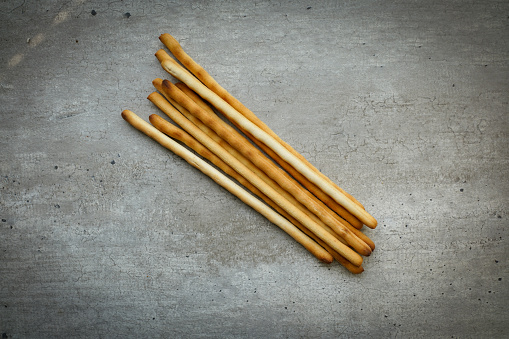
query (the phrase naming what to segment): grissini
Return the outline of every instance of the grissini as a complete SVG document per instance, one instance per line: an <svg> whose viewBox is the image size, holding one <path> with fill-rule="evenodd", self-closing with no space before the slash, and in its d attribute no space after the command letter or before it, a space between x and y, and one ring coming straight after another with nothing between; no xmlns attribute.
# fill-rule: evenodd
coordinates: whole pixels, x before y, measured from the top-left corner
<svg viewBox="0 0 509 339"><path fill-rule="evenodd" d="M294 167L298 171L351 213L367 226L375 229L377 222L374 218L360 206L354 202L322 176L311 169L296 156L289 151L271 136L247 119L220 97L205 86L191 74L171 58L162 60L161 65L167 72L185 84L236 124L269 147L284 160Z"/></svg>
<svg viewBox="0 0 509 339"><path fill-rule="evenodd" d="M243 155L250 160L269 177L273 180L299 202L330 227L358 252L363 255L370 255L372 251L370 247L346 227L345 222L331 212L326 206L298 184L285 172L279 168L234 129L214 114L209 114L198 106L194 101L185 95L180 89L167 80L163 82L163 87L167 94L197 118L214 131L222 138Z"/></svg>
<svg viewBox="0 0 509 339"><path fill-rule="evenodd" d="M263 178L264 174L256 171L256 167L241 154L234 149L227 143L223 140L212 130L206 126L201 121L191 114L183 107L177 103L167 94L163 85L163 80L158 78L153 81L154 86L185 116L217 142L252 170L263 179L267 182L269 181ZM197 95L183 83L177 83L174 85L178 88L209 114L215 114L213 110ZM359 230L360 229L347 222L343 224L348 227L352 232L369 246L373 252L375 245L373 241ZM292 199L291 201L296 205L298 204ZM319 221L314 219L316 223ZM289 199L290 197L284 196Z"/></svg>
<svg viewBox="0 0 509 339"><path fill-rule="evenodd" d="M285 191L262 171L235 149L232 147L207 126L174 100L167 94L163 85L163 80L157 77L153 82L154 87L183 115L212 139L233 156L252 171L264 181L281 194L289 201L302 211L306 213L310 218L344 243L347 244L340 236L309 211L306 207L301 204L292 196ZM372 240L349 224L345 224L357 237L368 245L372 252L376 247ZM171 111L165 110L165 106L160 104L163 102L156 97L150 96L149 99L154 100L156 105L174 120L181 121L181 117L177 116ZM201 107L207 110L207 113L214 114L213 110L205 103L202 101ZM288 219L289 217L276 208L276 210ZM290 221L300 228L294 221ZM192 100L198 100L197 96ZM275 208L272 204L271 207Z"/></svg>
<svg viewBox="0 0 509 339"><path fill-rule="evenodd" d="M310 163L304 157L285 142L251 111L246 107L237 99L226 90L202 67L189 56L174 37L167 33L160 35L160 40L180 62L208 88L215 93L253 123L270 135L312 169L317 173L321 175L333 185L334 185L354 202L362 206L357 200L332 182L329 178L324 175Z"/></svg>
<svg viewBox="0 0 509 339"><path fill-rule="evenodd" d="M305 213L296 207L286 199L277 191L271 187L256 175L231 154L226 151L173 107L162 95L155 92L148 96L148 99L180 126L236 171L283 209L326 243L332 248L356 266L360 266L363 260L359 253L347 246L315 222Z"/></svg>
<svg viewBox="0 0 509 339"><path fill-rule="evenodd" d="M331 256L352 273L357 274L361 273L363 270L362 266L355 266L342 256L331 248L325 243L282 209L248 181L240 175L229 166L190 135L181 129L168 122L156 114L151 114L149 118L150 123L160 131L174 139L178 140L185 144L227 174L232 177L264 201L308 236L314 240L331 254Z"/></svg>
<svg viewBox="0 0 509 339"><path fill-rule="evenodd" d="M267 206L262 202L247 192L212 166L161 132L151 125L140 118L134 113L128 110L124 110L121 115L127 122L137 129L156 141L161 145L181 157L191 165L199 170L208 176L221 186L236 196L242 201L257 211L288 234L303 246L322 262L329 263L333 260L332 256L324 249L298 229L287 220Z"/></svg>
<svg viewBox="0 0 509 339"><path fill-rule="evenodd" d="M349 223L357 229L361 229L363 225L361 222L348 211L327 195L320 189L282 159L268 147L250 135L245 131L242 132L250 138L255 144L284 169L294 178L319 199L333 211L343 218ZM210 106L202 100L200 96L199 96L186 85L180 82L175 84L178 88L188 96L203 109L210 113L214 113Z"/></svg>

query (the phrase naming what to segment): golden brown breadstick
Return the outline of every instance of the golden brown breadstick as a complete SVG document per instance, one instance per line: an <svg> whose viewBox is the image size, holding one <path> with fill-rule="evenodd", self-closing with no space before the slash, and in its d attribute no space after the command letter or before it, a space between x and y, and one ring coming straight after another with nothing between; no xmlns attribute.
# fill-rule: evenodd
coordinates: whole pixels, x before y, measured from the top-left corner
<svg viewBox="0 0 509 339"><path fill-rule="evenodd" d="M165 33L160 36L160 40L182 64L206 86L229 104L249 120L270 135L312 169L317 173L321 175L339 190L356 203L362 206L355 198L333 183L329 178L324 175L288 144L281 139L250 110L221 86L215 80L208 72L191 58L183 49L176 39L169 34Z"/></svg>
<svg viewBox="0 0 509 339"><path fill-rule="evenodd" d="M258 169L255 165L227 143L212 130L206 126L198 119L181 106L167 94L163 87L163 80L158 78L153 80L153 84L156 89L165 96L166 99L171 102L173 106L205 133L222 147L274 189L284 196L289 201L298 208L305 213L316 223L338 238L341 241L346 244L346 242L340 237L329 227L325 224L292 196L271 179L262 171ZM361 232L353 233L363 241L373 250L374 248L374 243ZM269 205L277 210L281 214L288 219L295 225L300 228L294 221L290 219L292 217L283 212L272 204L268 202L262 197ZM207 112L213 114L213 110L204 103ZM170 113L170 117L174 120L180 121L180 118ZM353 231L355 229L347 223L344 224ZM164 111L164 108L159 107Z"/></svg>
<svg viewBox="0 0 509 339"><path fill-rule="evenodd" d="M237 159L226 151L180 113L159 94L154 92L147 97L153 103L174 121L195 138L256 187L273 201L326 243L332 248L356 266L360 266L362 262L362 258L359 254L343 243L316 223L305 213L297 208L279 193L257 176Z"/></svg>
<svg viewBox="0 0 509 339"><path fill-rule="evenodd" d="M166 148L170 150L196 168L211 178L217 183L239 198L245 203L257 211L292 237L320 260L327 263L332 262L332 256L314 241L299 230L287 220L268 207L259 200L247 192L199 157L174 141L129 110L122 111L122 117L134 127L153 139Z"/></svg>
<svg viewBox="0 0 509 339"><path fill-rule="evenodd" d="M277 141L243 116L227 103L213 92L206 87L193 76L179 65L172 59L166 59L161 62L162 67L170 74L184 83L226 116L231 119L243 129L265 144L287 162L341 205L366 225L372 228L376 227L377 221L361 207L355 203L321 176L312 170L297 157L290 152Z"/></svg>
<svg viewBox="0 0 509 339"><path fill-rule="evenodd" d="M333 211L343 218L354 227L358 229L362 228L362 224L358 219L327 195L320 189L283 160L280 157L264 144L259 141L255 138L250 136L247 132L243 131L255 144L273 159L293 177L312 193ZM176 86L202 108L212 115L214 113L210 106L206 103L193 91L186 85L180 82L175 84Z"/></svg>
<svg viewBox="0 0 509 339"><path fill-rule="evenodd" d="M215 114L209 114L203 110L173 84L168 81L163 81L163 87L167 94L192 114L217 133L222 138L247 158L248 158L260 169L299 202L306 207L317 217L329 226L351 246L362 255L370 255L371 251L370 247L356 236L345 226L344 221L335 218L327 207L288 176L288 174L279 168L243 137L234 129L223 121Z"/></svg>
<svg viewBox="0 0 509 339"><path fill-rule="evenodd" d="M314 240L331 254L333 258L355 275L363 271L362 265L358 267L352 264L342 256L331 248L320 239L287 213L250 183L246 180L220 159L190 135L181 129L173 125L157 115L153 114L149 116L149 122L160 131L169 136L182 142L199 154L222 170L263 200L269 205L303 232Z"/></svg>

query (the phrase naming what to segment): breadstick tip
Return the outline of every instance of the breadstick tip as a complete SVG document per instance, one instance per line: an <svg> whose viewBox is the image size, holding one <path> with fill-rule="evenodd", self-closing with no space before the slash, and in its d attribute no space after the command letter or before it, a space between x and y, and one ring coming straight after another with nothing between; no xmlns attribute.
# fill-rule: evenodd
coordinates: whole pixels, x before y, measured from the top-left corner
<svg viewBox="0 0 509 339"><path fill-rule="evenodd" d="M153 98L158 96L158 93L157 92L153 92L147 96L147 99L151 101L152 101Z"/></svg>
<svg viewBox="0 0 509 339"><path fill-rule="evenodd" d="M176 39L174 37L167 33L163 33L165 34L161 34L159 38L161 42L167 46L169 49L170 47L171 46L180 46L180 45Z"/></svg>
<svg viewBox="0 0 509 339"><path fill-rule="evenodd" d="M162 49L159 49L155 54L156 57L161 64L164 61L171 60L171 58L167 52Z"/></svg>
<svg viewBox="0 0 509 339"><path fill-rule="evenodd" d="M154 85L161 85L163 81L161 78L157 78L153 80L152 83Z"/></svg>
<svg viewBox="0 0 509 339"><path fill-rule="evenodd" d="M123 110L121 113L122 118L127 121L128 121L129 117L133 114L133 112L129 110Z"/></svg>

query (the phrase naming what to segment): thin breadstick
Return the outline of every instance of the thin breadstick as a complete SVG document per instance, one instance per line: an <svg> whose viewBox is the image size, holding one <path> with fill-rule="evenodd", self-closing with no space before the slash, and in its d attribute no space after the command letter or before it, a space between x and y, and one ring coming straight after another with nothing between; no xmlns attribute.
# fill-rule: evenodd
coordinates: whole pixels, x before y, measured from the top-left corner
<svg viewBox="0 0 509 339"><path fill-rule="evenodd" d="M158 78L153 80L153 84L156 89L165 96L166 99L195 125L208 135L211 138L243 164L246 166L269 185L281 194L294 205L302 211L306 213L311 219L336 237L341 241L346 244L343 238L339 236L329 227L313 214L304 206L298 202L295 198L282 189L278 184L268 177L264 172L259 170L253 163L248 160L241 154L222 139L212 130L206 126L201 121L191 114L185 108L181 106L167 94L163 87L163 80ZM373 250L374 249L374 245L373 241L360 232L354 232L354 234ZM175 115L172 111L166 112L163 106L158 108L160 108L174 120L181 121L181 118ZM292 220L290 220L291 217L283 213L272 205L270 206L274 208L298 227L301 228ZM212 114L215 113L204 103L203 103L208 112ZM347 223L344 224L352 231L358 231ZM160 106L160 100L156 100L156 105ZM261 198L267 202L263 197Z"/></svg>
<svg viewBox="0 0 509 339"><path fill-rule="evenodd" d="M326 205L333 211L343 218L353 226L358 229L361 229L363 224L354 216L326 194L320 189L282 159L268 147L244 131L243 131L255 144L267 154L292 176ZM183 83L176 83L175 85L203 109L210 113L214 113L210 106L206 103L193 91L189 87Z"/></svg>
<svg viewBox="0 0 509 339"><path fill-rule="evenodd" d="M257 176L237 159L226 151L180 113L159 94L154 92L148 96L148 99L184 129L236 171L255 186L273 201L326 243L332 248L356 266L360 266L362 262L362 258L359 254L343 243L316 223L305 213L297 208L274 189Z"/></svg>
<svg viewBox="0 0 509 339"><path fill-rule="evenodd" d="M196 125L210 136L214 133L216 138L213 137L213 139L219 142L217 139L222 139L217 134L206 126L198 119L188 112L186 109L179 105L173 100L172 104L179 106L178 110L182 113ZM183 83L177 83L176 86L180 89L201 107L209 113L214 114L213 110L197 95ZM373 252L375 245L373 241L359 230L363 223L349 223L350 219L345 218L348 223L344 223L352 232L369 246ZM228 149L229 152L235 152L235 156L239 159L244 157L230 147ZM262 144L261 149L265 151L272 151ZM227 148L229 144L220 141L220 143L223 147ZM162 85L162 80L160 86L156 86L165 94ZM357 219L350 214L351 217L358 221ZM339 214L343 217L345 215ZM337 205L341 208L343 207Z"/></svg>
<svg viewBox="0 0 509 339"><path fill-rule="evenodd" d="M182 158L194 167L198 169L224 188L236 196L245 203L257 211L288 234L303 246L322 262L329 263L333 260L331 255L314 241L299 230L287 220L268 207L252 195L247 192L209 164L158 130L129 110L125 110L121 113L123 118L134 127L156 141L163 146Z"/></svg>
<svg viewBox="0 0 509 339"><path fill-rule="evenodd" d="M339 190L337 189L321 176L307 166L296 156L291 153L276 140L243 116L216 94L210 90L184 69L180 66L172 59L166 59L161 62L162 67L173 76L184 83L226 116L252 135L272 149L277 154L330 196L367 226L372 228L376 227L377 221L368 213Z"/></svg>
<svg viewBox="0 0 509 339"><path fill-rule="evenodd" d="M155 114L149 115L149 122L160 131L169 136L182 142L215 165L224 172L232 177L264 201L308 236L314 240L331 254L333 258L337 260L342 265L351 272L355 274L360 274L363 270L362 266L357 267L331 248L320 239L287 213L260 191L235 171L228 165L215 155L190 135L181 129L177 127Z"/></svg>
<svg viewBox="0 0 509 339"><path fill-rule="evenodd" d="M167 94L210 128L247 158L248 158L260 169L278 184L299 202L305 206L314 214L343 238L356 250L363 255L370 255L371 251L370 247L356 236L345 226L344 221L337 219L331 214L330 210L311 194L291 179L288 174L279 168L243 137L234 129L214 114L208 114L197 105L179 89L174 85L168 81L163 81L163 87Z"/></svg>
<svg viewBox="0 0 509 339"><path fill-rule="evenodd" d="M183 49L176 39L169 34L165 33L160 36L160 40L182 64L206 86L238 111L249 120L270 135L313 170L317 173L321 175L339 190L356 203L362 206L355 198L333 183L329 178L324 175L310 163L304 157L285 142L264 123L250 110L246 107L219 84L208 72L191 58Z"/></svg>

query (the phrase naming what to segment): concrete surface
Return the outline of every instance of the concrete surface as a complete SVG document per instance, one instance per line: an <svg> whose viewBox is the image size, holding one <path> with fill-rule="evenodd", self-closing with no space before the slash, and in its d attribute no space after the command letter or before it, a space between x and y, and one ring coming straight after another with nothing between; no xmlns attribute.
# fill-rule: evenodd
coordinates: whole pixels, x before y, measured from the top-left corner
<svg viewBox="0 0 509 339"><path fill-rule="evenodd" d="M146 1L19 1L0 2L0 219L0 335L4 338L132 338L343 338L358 337L389 338L500 338L509 336L508 196L509 190L509 38L509 5L507 1L256 1ZM327 175L360 200L379 221L378 229L365 231L378 244L360 276L351 275L340 266L321 264L289 237L189 165L128 126L119 115L127 107L145 118L158 110L146 99L155 77L166 77L153 55L162 46L157 37L166 32L175 36L187 51L221 83Z"/></svg>

